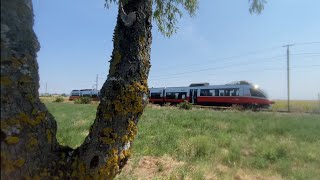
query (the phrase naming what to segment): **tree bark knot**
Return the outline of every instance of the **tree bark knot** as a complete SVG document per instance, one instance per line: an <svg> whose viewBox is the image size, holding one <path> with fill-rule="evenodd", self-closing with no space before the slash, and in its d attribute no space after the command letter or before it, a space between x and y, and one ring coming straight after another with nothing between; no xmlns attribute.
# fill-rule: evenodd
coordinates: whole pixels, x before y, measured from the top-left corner
<svg viewBox="0 0 320 180"><path fill-rule="evenodd" d="M136 20L136 11L130 12L128 15L124 10L122 2L120 2L121 10L121 11L120 15L121 19L126 27L130 27Z"/></svg>

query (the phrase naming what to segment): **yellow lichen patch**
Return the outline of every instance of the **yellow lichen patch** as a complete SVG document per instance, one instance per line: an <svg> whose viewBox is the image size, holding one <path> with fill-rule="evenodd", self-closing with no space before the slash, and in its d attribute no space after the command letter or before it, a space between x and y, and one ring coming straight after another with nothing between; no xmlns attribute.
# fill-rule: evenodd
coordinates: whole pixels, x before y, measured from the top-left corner
<svg viewBox="0 0 320 180"><path fill-rule="evenodd" d="M135 83L129 87L129 88L133 89L132 88L136 91L141 92L145 92L145 94L148 90L147 87L139 82L137 82Z"/></svg>
<svg viewBox="0 0 320 180"><path fill-rule="evenodd" d="M8 159L6 155L5 156L3 152L1 152L1 173L3 172L8 175L9 174L14 171L17 169L15 168L12 160Z"/></svg>
<svg viewBox="0 0 320 180"><path fill-rule="evenodd" d="M109 154L109 156L105 166L102 167L99 171L100 178L103 177L106 179L113 179L115 176L119 171L119 165L118 150L116 149L112 149Z"/></svg>
<svg viewBox="0 0 320 180"><path fill-rule="evenodd" d="M33 180L41 180L40 176L37 175L31 178Z"/></svg>
<svg viewBox="0 0 320 180"><path fill-rule="evenodd" d="M59 177L63 177L64 174L63 171L60 170L58 171Z"/></svg>
<svg viewBox="0 0 320 180"><path fill-rule="evenodd" d="M100 137L99 139L102 143L107 144L111 144L115 142L115 140L108 137Z"/></svg>
<svg viewBox="0 0 320 180"><path fill-rule="evenodd" d="M120 160L130 157L131 153L130 149L125 150L121 151L121 152L119 156Z"/></svg>
<svg viewBox="0 0 320 180"><path fill-rule="evenodd" d="M35 98L32 94L28 94L25 96L30 102L34 103L36 99Z"/></svg>
<svg viewBox="0 0 320 180"><path fill-rule="evenodd" d="M148 86L147 80L145 79L141 81L141 84L146 87Z"/></svg>
<svg viewBox="0 0 320 180"><path fill-rule="evenodd" d="M19 159L14 161L14 165L19 168L20 168L25 164L25 160L23 159Z"/></svg>
<svg viewBox="0 0 320 180"><path fill-rule="evenodd" d="M12 84L12 80L7 76L1 76L1 85L6 86L8 86Z"/></svg>
<svg viewBox="0 0 320 180"><path fill-rule="evenodd" d="M124 108L122 104L119 100L115 100L113 103L115 107L115 110L118 112L122 112Z"/></svg>
<svg viewBox="0 0 320 180"><path fill-rule="evenodd" d="M87 173L86 175L87 169L85 163L80 161L81 160L77 159L72 163L71 167L72 167L71 179L91 179L88 177L86 177Z"/></svg>
<svg viewBox="0 0 320 180"><path fill-rule="evenodd" d="M32 120L27 114L23 113L20 113L19 117L17 118L19 118L21 122L32 125L32 126L40 124L43 119L45 118L46 114L46 112L42 112L38 113Z"/></svg>
<svg viewBox="0 0 320 180"><path fill-rule="evenodd" d="M127 128L128 134L128 139L131 143L133 141L138 131L137 127L133 120L129 120L129 123Z"/></svg>
<svg viewBox="0 0 320 180"><path fill-rule="evenodd" d="M25 164L25 160L24 159L20 159L14 160L10 159L7 153L3 152L1 152L1 173L3 172L8 175L13 172L18 170L18 168L20 168Z"/></svg>
<svg viewBox="0 0 320 180"><path fill-rule="evenodd" d="M34 121L33 125L37 125L38 124L45 118L46 114L46 112L41 112L35 117L33 123Z"/></svg>
<svg viewBox="0 0 320 180"><path fill-rule="evenodd" d="M124 135L121 140L123 141L121 142L128 142L129 140L128 135Z"/></svg>
<svg viewBox="0 0 320 180"><path fill-rule="evenodd" d="M112 118L112 114L108 111L104 113L104 118L107 119L111 119Z"/></svg>
<svg viewBox="0 0 320 180"><path fill-rule="evenodd" d="M49 142L51 145L52 141L52 135L51 131L47 129L46 131L48 143Z"/></svg>
<svg viewBox="0 0 320 180"><path fill-rule="evenodd" d="M114 143L118 136L116 136L118 135L114 133L113 129L109 128L104 128L101 133L100 136L99 140L105 144L110 144Z"/></svg>
<svg viewBox="0 0 320 180"><path fill-rule="evenodd" d="M131 155L131 150L129 149L125 150L122 151L122 152L125 157L130 157Z"/></svg>
<svg viewBox="0 0 320 180"><path fill-rule="evenodd" d="M12 66L15 68L17 68L21 66L23 64L19 61L20 60L15 57L12 57L12 61L10 62L12 62Z"/></svg>
<svg viewBox="0 0 320 180"><path fill-rule="evenodd" d="M119 51L115 51L114 54L112 63L110 69L110 74L114 74L116 70L117 65L120 63L121 59L121 55Z"/></svg>
<svg viewBox="0 0 320 180"><path fill-rule="evenodd" d="M115 51L114 57L114 61L115 65L119 64L121 60L121 53L120 55L119 51Z"/></svg>
<svg viewBox="0 0 320 180"><path fill-rule="evenodd" d="M24 82L25 83L32 82L32 80L30 76L24 75L20 77L19 82Z"/></svg>
<svg viewBox="0 0 320 180"><path fill-rule="evenodd" d="M6 138L5 141L7 144L12 145L17 144L19 141L19 137L14 136L10 136Z"/></svg>
<svg viewBox="0 0 320 180"><path fill-rule="evenodd" d="M38 141L35 137L31 136L30 136L26 146L28 150L32 150L35 149L36 146L38 146Z"/></svg>

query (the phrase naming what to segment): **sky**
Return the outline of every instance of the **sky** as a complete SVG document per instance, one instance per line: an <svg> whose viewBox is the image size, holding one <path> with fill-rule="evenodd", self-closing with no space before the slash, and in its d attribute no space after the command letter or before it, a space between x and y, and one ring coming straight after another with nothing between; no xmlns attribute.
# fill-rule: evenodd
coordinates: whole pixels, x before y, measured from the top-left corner
<svg viewBox="0 0 320 180"><path fill-rule="evenodd" d="M320 10L320 0L303 1L299 0L267 0L264 11L259 15L250 15L248 0L201 0L195 17L190 17L185 13L179 21L177 33L170 38L165 37L159 32L154 22L152 31L153 37L151 49L151 68L148 82L150 87L160 87L187 86L192 83L207 82L213 85L218 85L243 80L259 85L268 95L270 99L287 99L287 48L282 46L289 44L296 44L290 47L290 98L298 100L314 100L319 98L320 88ZM104 0L91 1L87 0L58 0L52 1L46 0L33 0L35 20L34 29L41 46L38 56L40 83L39 93L64 93L68 94L74 89L92 88L96 86L96 79L98 75L98 89L100 89L107 77L109 66L109 62L113 47L112 38L114 28L116 23L117 5L112 5L110 9L104 8Z"/></svg>

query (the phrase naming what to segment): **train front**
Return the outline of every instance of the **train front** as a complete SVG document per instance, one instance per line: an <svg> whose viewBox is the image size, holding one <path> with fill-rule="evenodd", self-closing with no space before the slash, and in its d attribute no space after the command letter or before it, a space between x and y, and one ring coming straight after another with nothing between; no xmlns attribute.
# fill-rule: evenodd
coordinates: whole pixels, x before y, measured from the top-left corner
<svg viewBox="0 0 320 180"><path fill-rule="evenodd" d="M269 100L266 92L265 92L261 89L260 89L258 85L251 85L249 90L252 98L252 102L251 103L256 106L260 108L269 108L271 104L274 104L274 101Z"/></svg>

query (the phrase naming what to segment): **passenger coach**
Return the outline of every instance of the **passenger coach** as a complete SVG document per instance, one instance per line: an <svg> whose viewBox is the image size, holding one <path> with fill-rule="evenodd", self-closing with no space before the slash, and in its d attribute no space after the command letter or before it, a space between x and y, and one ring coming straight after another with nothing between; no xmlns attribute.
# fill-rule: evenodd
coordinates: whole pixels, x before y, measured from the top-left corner
<svg viewBox="0 0 320 180"><path fill-rule="evenodd" d="M266 93L257 86L252 85L252 84L245 81L241 81L224 85L209 85L208 83L204 83L192 84L188 87L178 87L156 88L150 88L150 92L149 101L152 103L156 103L160 104L167 103L180 103L186 101L190 102L194 104L204 105L225 106L240 105L246 107L268 108L273 102L268 99Z"/></svg>
<svg viewBox="0 0 320 180"><path fill-rule="evenodd" d="M94 89L83 89L79 90L72 90L70 94L69 99L71 101L75 99L77 99L81 97L90 97L92 100L97 101L99 100L99 91Z"/></svg>

